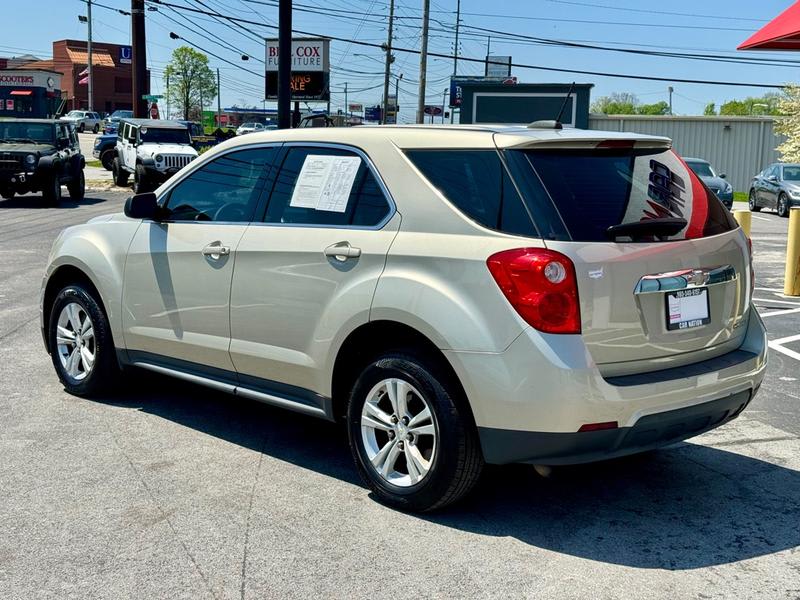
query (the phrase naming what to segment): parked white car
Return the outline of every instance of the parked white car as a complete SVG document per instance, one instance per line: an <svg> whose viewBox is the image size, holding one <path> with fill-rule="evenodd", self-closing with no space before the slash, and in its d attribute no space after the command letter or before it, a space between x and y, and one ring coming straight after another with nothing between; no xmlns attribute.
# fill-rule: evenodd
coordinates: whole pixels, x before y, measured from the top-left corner
<svg viewBox="0 0 800 600"><path fill-rule="evenodd" d="M104 120L99 113L90 111L80 110L72 110L63 117L64 120L71 121L74 125L78 132L82 133L87 130L97 133L104 123Z"/></svg>
<svg viewBox="0 0 800 600"><path fill-rule="evenodd" d="M71 394L94 395L119 385L119 367L139 367L325 419L344 421L357 469L379 499L399 507L426 512L459 499L475 485L485 462L555 465L595 461L661 447L717 427L738 416L759 389L767 364L766 330L751 301L754 281L748 239L723 205L671 149L669 139L614 132L472 125L468 126L309 128L250 135L218 145L153 192L130 197L122 214L105 216L66 230L54 244L44 278L41 299L42 331L58 377Z"/></svg>
<svg viewBox="0 0 800 600"><path fill-rule="evenodd" d="M153 190L195 159L199 155L192 145L192 139L186 125L176 121L143 119L122 119L119 124L115 158L112 163L112 171L115 184L119 186L127 186L130 174L134 176L134 193L141 193Z"/></svg>
<svg viewBox="0 0 800 600"><path fill-rule="evenodd" d="M255 132L264 130L266 128L261 123L253 122L248 122L240 125L236 130L236 135L242 135Z"/></svg>

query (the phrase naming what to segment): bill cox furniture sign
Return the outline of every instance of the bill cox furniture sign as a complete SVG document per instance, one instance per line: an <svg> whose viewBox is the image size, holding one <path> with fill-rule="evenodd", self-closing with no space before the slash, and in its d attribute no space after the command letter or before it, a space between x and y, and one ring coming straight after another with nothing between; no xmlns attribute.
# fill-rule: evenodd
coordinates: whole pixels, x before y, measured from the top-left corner
<svg viewBox="0 0 800 600"><path fill-rule="evenodd" d="M322 38L293 38L291 52L291 84L293 100L318 101L326 101L330 98L329 83L329 40ZM266 39L266 99L276 99L279 62L279 44L276 38Z"/></svg>

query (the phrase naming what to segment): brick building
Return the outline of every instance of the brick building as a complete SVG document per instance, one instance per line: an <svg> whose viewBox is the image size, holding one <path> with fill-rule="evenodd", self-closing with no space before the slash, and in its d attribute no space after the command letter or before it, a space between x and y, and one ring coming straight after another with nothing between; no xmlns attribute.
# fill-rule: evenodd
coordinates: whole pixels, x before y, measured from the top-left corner
<svg viewBox="0 0 800 600"><path fill-rule="evenodd" d="M132 109L132 55L130 46L93 42L93 110L103 113L109 113L119 109ZM88 84L79 82L86 77L82 75L88 64L87 42L78 40L60 40L53 42L53 59L38 61L27 64L24 68L53 69L63 73L61 84L62 98L66 99L65 111L88 108ZM149 93L149 70L145 86L145 93Z"/></svg>

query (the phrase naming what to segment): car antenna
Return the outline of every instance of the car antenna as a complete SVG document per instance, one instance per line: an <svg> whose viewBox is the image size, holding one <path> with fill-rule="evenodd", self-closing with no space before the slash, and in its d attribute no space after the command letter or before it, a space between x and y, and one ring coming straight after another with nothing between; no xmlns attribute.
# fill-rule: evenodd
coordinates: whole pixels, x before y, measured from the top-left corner
<svg viewBox="0 0 800 600"><path fill-rule="evenodd" d="M571 84L563 101L561 107L555 120L540 120L529 123L528 128L537 129L555 129L559 130L564 128L560 120L562 117L575 86L575 80Z"/></svg>

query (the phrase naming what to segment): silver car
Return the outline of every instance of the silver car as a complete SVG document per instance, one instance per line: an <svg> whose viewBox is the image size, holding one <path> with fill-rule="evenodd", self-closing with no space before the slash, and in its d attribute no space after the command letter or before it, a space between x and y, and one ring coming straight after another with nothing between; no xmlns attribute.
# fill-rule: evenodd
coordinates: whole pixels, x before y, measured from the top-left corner
<svg viewBox="0 0 800 600"><path fill-rule="evenodd" d="M782 217L788 217L790 208L794 206L800 206L800 164L776 163L770 165L752 179L749 195L749 207L751 211L757 212L764 208L772 208Z"/></svg>
<svg viewBox="0 0 800 600"><path fill-rule="evenodd" d="M77 130L82 133L87 130L97 133L103 124L103 119L99 113L85 110L72 110L63 117L63 119L72 122Z"/></svg>
<svg viewBox="0 0 800 600"><path fill-rule="evenodd" d="M660 447L722 425L740 414L758 391L767 365L766 329L751 302L754 281L748 240L727 211L671 149L669 139L622 133L501 126L310 128L251 134L216 146L151 193L131 197L123 214L108 215L65 230L54 243L42 285L41 329L57 375L69 393L91 396L119 385L120 368L138 367L346 425L355 465L380 500L409 510L430 511L459 499L475 485L485 463L571 464L601 460Z"/></svg>

